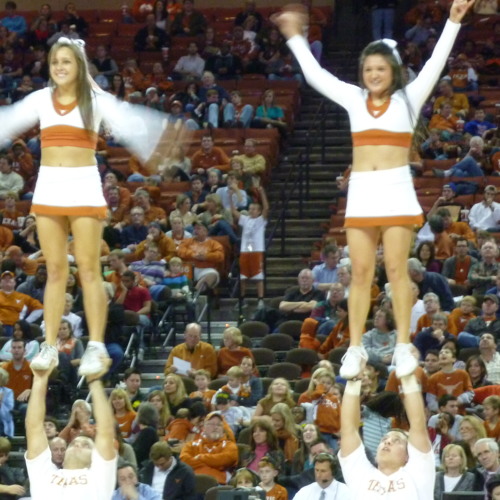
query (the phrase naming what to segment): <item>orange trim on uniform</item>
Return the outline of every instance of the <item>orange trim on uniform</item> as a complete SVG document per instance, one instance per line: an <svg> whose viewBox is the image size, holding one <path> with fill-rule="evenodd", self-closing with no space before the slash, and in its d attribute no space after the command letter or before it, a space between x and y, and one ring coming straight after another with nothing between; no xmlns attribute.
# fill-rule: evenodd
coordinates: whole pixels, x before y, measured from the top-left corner
<svg viewBox="0 0 500 500"><path fill-rule="evenodd" d="M57 90L52 93L52 100L55 111L61 116L67 114L77 107L78 103L77 99L68 104L63 104L58 101L56 95Z"/></svg>
<svg viewBox="0 0 500 500"><path fill-rule="evenodd" d="M41 205L37 204L33 204L31 208L31 212L37 215L47 215L78 216L83 216L96 217L100 219L105 219L107 215L107 207L105 206L100 207L90 206L77 206L73 207Z"/></svg>
<svg viewBox="0 0 500 500"><path fill-rule="evenodd" d="M374 118L378 118L384 114L387 110L389 107L391 101L390 96L382 105L378 106L374 104L371 95L369 95L367 101L367 107L368 111Z"/></svg>
<svg viewBox="0 0 500 500"><path fill-rule="evenodd" d="M65 125L55 125L41 130L41 140L42 148L49 147L72 146L96 150L98 136L94 131Z"/></svg>
<svg viewBox="0 0 500 500"><path fill-rule="evenodd" d="M412 134L407 132L393 132L385 130L375 129L371 129L360 132L353 132L352 135L353 147L372 145L378 146L376 145L396 146L408 148L411 146Z"/></svg>
<svg viewBox="0 0 500 500"><path fill-rule="evenodd" d="M422 225L424 221L423 213L418 215L399 216L361 217L350 217L345 219L344 227L368 227L387 226L410 225Z"/></svg>

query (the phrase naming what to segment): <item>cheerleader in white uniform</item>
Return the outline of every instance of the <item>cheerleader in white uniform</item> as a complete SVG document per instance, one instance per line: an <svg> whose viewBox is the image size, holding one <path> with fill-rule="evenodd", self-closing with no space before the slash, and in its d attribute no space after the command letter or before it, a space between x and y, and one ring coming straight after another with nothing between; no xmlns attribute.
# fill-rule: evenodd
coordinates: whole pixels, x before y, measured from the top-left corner
<svg viewBox="0 0 500 500"><path fill-rule="evenodd" d="M80 374L86 376L102 372L103 363L108 364L109 358L103 342L107 313L107 302L102 284L100 253L102 222L106 215L106 207L95 157L95 151L99 129L103 120L115 136L144 161L148 159L163 133L163 115L121 102L98 88L89 76L83 41L60 38L49 53L50 87L32 93L16 104L0 108L0 141L5 142L39 123L41 132L41 164L31 210L37 215L37 229L48 272L48 277L44 298L44 317L46 329L46 340L42 345L40 352L32 361L32 367L37 370L46 370L58 363L56 339L65 302L64 298L68 273L67 250L68 235L71 230L74 239L75 255L84 294L84 304L90 339L79 369Z"/></svg>
<svg viewBox="0 0 500 500"><path fill-rule="evenodd" d="M475 0L454 0L447 23L431 57L415 80L405 87L400 57L392 40L382 40L370 43L364 50L360 59L360 72L361 88L341 81L322 68L312 55L302 34L307 22L307 16L297 8L290 8L273 18L288 41L288 45L300 64L306 81L322 94L344 107L349 114L353 144L353 158L346 211L347 238L352 266L352 277L349 295L350 346L343 360L340 375L348 380L358 377L367 355L360 341L370 305L370 292L375 266L375 258L378 241L382 237L386 272L391 285L393 305L398 332L394 360L398 377L412 374L418 363L410 352L409 336L412 301L407 265L414 225L423 223L423 216L414 191L408 161L413 131L421 108L441 73L459 30L462 19Z"/></svg>

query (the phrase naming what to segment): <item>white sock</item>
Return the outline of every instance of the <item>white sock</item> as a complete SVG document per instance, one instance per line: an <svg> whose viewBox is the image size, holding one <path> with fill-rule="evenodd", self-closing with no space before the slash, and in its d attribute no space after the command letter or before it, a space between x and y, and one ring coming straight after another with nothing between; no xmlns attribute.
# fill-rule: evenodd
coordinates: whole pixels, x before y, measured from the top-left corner
<svg viewBox="0 0 500 500"><path fill-rule="evenodd" d="M103 348L105 349L104 343L103 342L90 340L87 345L90 346L97 347L103 349Z"/></svg>

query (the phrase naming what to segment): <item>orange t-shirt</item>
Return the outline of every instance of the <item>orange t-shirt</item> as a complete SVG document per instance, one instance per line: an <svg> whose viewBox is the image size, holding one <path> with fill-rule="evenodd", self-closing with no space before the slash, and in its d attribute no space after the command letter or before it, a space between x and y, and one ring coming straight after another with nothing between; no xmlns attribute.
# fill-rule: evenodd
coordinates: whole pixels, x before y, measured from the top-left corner
<svg viewBox="0 0 500 500"><path fill-rule="evenodd" d="M206 391L202 392L202 399L204 404L208 411L211 411L211 403L212 399L216 392L215 390L207 389ZM194 398L199 397L198 393L201 391L195 391L191 393L190 392L189 397L190 399Z"/></svg>
<svg viewBox="0 0 500 500"><path fill-rule="evenodd" d="M500 420L498 420L495 426L491 426L487 421L484 421L484 426L486 431L487 437L496 439L497 441L500 437Z"/></svg>
<svg viewBox="0 0 500 500"><path fill-rule="evenodd" d="M340 431L340 416L341 406L337 397L332 394L326 393L325 387L319 383L316 388L312 393L304 392L299 398L298 404L307 403L316 403L317 405L316 417L314 422L323 433L336 434Z"/></svg>
<svg viewBox="0 0 500 500"><path fill-rule="evenodd" d="M167 427L165 436L165 440L172 439L177 439L181 441L185 441L187 437L192 431L193 426L188 419L182 418L175 418Z"/></svg>
<svg viewBox="0 0 500 500"><path fill-rule="evenodd" d="M2 367L6 370L9 375L9 383L5 386L11 389L14 393L14 398L16 399L23 392L28 389L31 389L32 385L33 378L33 374L30 368L30 363L25 359L22 365L20 371L15 369L13 361L10 361L2 364Z"/></svg>
<svg viewBox="0 0 500 500"><path fill-rule="evenodd" d="M286 489L282 486L278 484L275 484L270 490L266 492L266 500L288 500L288 494Z"/></svg>
<svg viewBox="0 0 500 500"><path fill-rule="evenodd" d="M434 374L428 379L427 392L436 396L437 399L446 394L450 394L457 397L466 392L472 391L473 389L470 378L467 372L461 369L457 369L452 372L446 373L439 371Z"/></svg>
<svg viewBox="0 0 500 500"><path fill-rule="evenodd" d="M404 396L400 379L396 375L395 371L392 371L389 375L385 388L385 391L389 391L397 393L402 397ZM419 366L415 371L415 375L419 384L421 388L422 392L426 393L428 377L423 368Z"/></svg>
<svg viewBox="0 0 500 500"><path fill-rule="evenodd" d="M477 316L471 312L464 315L459 306L451 311L448 317L448 331L454 335L457 335L464 330L465 325L472 319Z"/></svg>
<svg viewBox="0 0 500 500"><path fill-rule="evenodd" d="M120 417L115 414L114 417L118 423L119 427L122 437L127 438L131 436L132 430L132 425L137 413L133 411L129 411L124 415Z"/></svg>

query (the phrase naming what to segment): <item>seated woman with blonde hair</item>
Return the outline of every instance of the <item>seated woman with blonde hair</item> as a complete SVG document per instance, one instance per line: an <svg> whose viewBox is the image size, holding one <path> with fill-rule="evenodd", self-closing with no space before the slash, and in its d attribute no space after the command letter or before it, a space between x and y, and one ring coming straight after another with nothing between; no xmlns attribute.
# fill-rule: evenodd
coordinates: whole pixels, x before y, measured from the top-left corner
<svg viewBox="0 0 500 500"><path fill-rule="evenodd" d="M224 330L223 337L224 346L218 351L217 362L218 368L217 372L219 377L224 376L229 368L241 364L242 359L245 357L249 357L253 359L253 355L250 349L243 347L242 348L243 338L241 331L235 327L229 327Z"/></svg>
<svg viewBox="0 0 500 500"><path fill-rule="evenodd" d="M475 475L471 472L467 472L467 462L465 453L463 448L456 444L449 444L443 449L442 456L442 470L436 473L436 477L434 493L434 500L442 500L442 493L456 491L473 491L475 483Z"/></svg>

